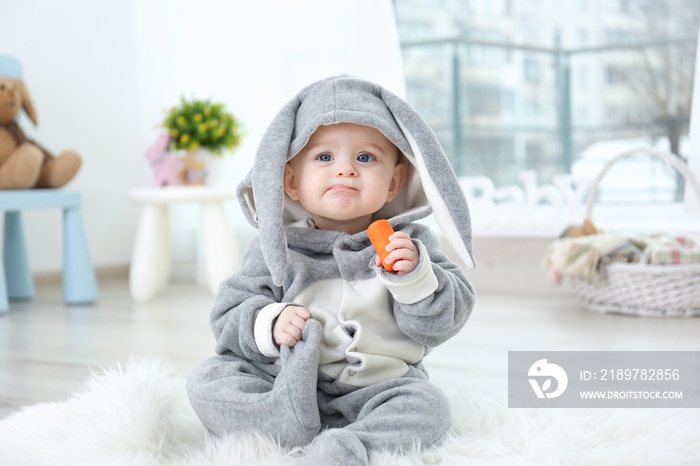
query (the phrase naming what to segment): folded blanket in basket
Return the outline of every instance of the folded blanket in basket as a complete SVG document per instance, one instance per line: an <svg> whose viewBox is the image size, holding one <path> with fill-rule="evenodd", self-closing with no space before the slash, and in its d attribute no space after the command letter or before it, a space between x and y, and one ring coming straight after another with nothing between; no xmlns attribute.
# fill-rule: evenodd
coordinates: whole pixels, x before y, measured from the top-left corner
<svg viewBox="0 0 700 466"><path fill-rule="evenodd" d="M601 233L589 236L560 238L549 246L544 262L545 266L548 270L547 278L550 283L557 284L565 277L575 277L591 280L599 279L604 265L613 262L656 264L677 264L700 263L700 237L691 235L675 236L664 234L625 236L607 233Z"/></svg>
<svg viewBox="0 0 700 466"><path fill-rule="evenodd" d="M700 263L700 237L690 235L672 236L663 234L649 236L650 241L643 250L643 256L640 262L648 264L679 264Z"/></svg>
<svg viewBox="0 0 700 466"><path fill-rule="evenodd" d="M598 279L600 275L600 268L601 264L612 260L630 262L641 257L642 252L627 238L613 234L601 233L587 236L561 238L550 245L545 258L545 264L548 269L548 281L553 284L559 283L563 277L568 276L584 278L588 280Z"/></svg>

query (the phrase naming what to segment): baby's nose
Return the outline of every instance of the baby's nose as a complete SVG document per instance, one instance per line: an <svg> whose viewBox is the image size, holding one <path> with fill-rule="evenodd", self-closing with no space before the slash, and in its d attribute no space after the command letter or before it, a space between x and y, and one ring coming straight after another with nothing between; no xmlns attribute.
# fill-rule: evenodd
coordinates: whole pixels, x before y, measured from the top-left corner
<svg viewBox="0 0 700 466"><path fill-rule="evenodd" d="M340 176L354 176L358 173L357 172L353 164L346 162L347 163L343 163L338 166L337 174Z"/></svg>

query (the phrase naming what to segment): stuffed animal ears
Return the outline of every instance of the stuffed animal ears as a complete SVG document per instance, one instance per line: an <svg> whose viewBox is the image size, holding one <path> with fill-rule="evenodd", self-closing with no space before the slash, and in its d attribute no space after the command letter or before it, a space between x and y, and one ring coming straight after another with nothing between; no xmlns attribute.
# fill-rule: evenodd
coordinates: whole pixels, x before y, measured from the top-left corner
<svg viewBox="0 0 700 466"><path fill-rule="evenodd" d="M0 82L6 85L10 85L17 93L22 102L22 105L26 113L35 126L37 125L37 114L22 79L23 73L21 62L14 56L0 54Z"/></svg>
<svg viewBox="0 0 700 466"><path fill-rule="evenodd" d="M15 99L17 99L27 115L36 127L37 123L37 114L26 87L21 79L7 76L0 77L0 86L2 86L3 92L10 92L15 94ZM2 119L7 118L8 122L17 117L17 115L7 114L4 113Z"/></svg>
<svg viewBox="0 0 700 466"><path fill-rule="evenodd" d="M25 85L21 79L17 79L17 88L22 102L22 106L25 112L36 127L38 124L38 120L36 111L27 89Z"/></svg>
<svg viewBox="0 0 700 466"><path fill-rule="evenodd" d="M282 108L264 134L258 149L253 169L238 187L239 199L244 213L252 225L258 227L262 253L275 284L281 286L285 280L287 257L287 243L284 231L285 217L285 195L283 185L285 164L306 142L315 129L322 125L346 122L376 127L399 148L415 167L425 195L419 197L427 200L441 229L463 262L471 269L476 265L473 257L471 225L467 203L453 170L434 133L418 113L406 102L378 85L348 76L335 76L315 83L302 90L296 97ZM312 101L312 105L302 106L302 102Z"/></svg>

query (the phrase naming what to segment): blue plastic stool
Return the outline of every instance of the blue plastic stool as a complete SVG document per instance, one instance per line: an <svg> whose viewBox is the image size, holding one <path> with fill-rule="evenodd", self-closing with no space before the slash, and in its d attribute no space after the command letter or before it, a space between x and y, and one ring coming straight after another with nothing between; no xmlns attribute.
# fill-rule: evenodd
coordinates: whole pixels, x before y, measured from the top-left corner
<svg viewBox="0 0 700 466"><path fill-rule="evenodd" d="M0 267L0 312L7 312L9 308L9 300L26 300L34 297L34 286L28 256L21 214L24 209L63 208L63 240L64 244L63 267L63 283L64 301L68 304L87 304L97 300L97 284L90 258L80 212L81 197L79 192L50 189L33 189L31 190L12 190L0 191L0 210L5 211L3 259L3 267Z"/></svg>

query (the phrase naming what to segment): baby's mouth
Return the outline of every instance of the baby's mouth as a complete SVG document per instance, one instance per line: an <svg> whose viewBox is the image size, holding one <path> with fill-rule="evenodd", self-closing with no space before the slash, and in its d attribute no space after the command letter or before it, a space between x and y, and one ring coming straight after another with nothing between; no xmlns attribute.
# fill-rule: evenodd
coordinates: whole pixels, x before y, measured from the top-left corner
<svg viewBox="0 0 700 466"><path fill-rule="evenodd" d="M333 192L352 191L357 191L357 189L350 186L339 184L337 185L332 186L326 191L329 192Z"/></svg>

